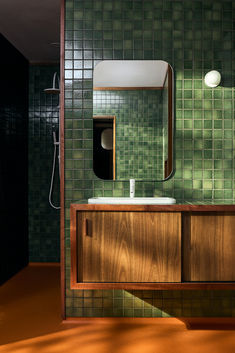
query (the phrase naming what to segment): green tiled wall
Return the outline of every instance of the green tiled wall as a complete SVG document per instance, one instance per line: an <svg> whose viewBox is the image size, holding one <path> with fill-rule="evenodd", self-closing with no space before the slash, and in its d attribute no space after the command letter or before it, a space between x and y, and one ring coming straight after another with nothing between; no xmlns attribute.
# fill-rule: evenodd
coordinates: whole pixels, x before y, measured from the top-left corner
<svg viewBox="0 0 235 353"><path fill-rule="evenodd" d="M145 90L105 91L93 91L93 115L116 115L116 180L128 180L133 178L137 180L160 180L164 179L164 140L162 106L163 90ZM168 114L166 114L166 122L168 119Z"/></svg>
<svg viewBox="0 0 235 353"><path fill-rule="evenodd" d="M34 262L59 262L60 246L59 242L60 236L60 220L59 211L51 208L48 202L48 196L50 185L54 148L53 144L52 131L56 129L58 137L58 123L59 115L57 106L59 101L58 95L51 95L44 93L44 89L52 86L53 75L55 71L59 73L59 66L52 65L48 66L42 65L30 66L29 81L29 119L28 142L28 162L29 166L28 183L28 198L29 212L28 216L29 228L29 261ZM59 193L58 162L55 177L55 181L53 193L53 200L56 205L59 205Z"/></svg>
<svg viewBox="0 0 235 353"><path fill-rule="evenodd" d="M228 291L187 291L183 292L147 291L131 292L121 291L70 291L70 256L69 207L71 203L86 203L88 198L94 196L127 196L129 192L128 182L100 181L94 174L92 168L92 76L94 65L101 60L124 59L152 59L165 60L172 65L175 77L175 118L176 129L174 150L175 154L175 175L167 182L136 182L136 196L171 196L176 198L178 202L193 202L234 203L234 74L235 64L234 35L235 1L211 0L112 0L66 0L65 61L65 159L66 247L66 308L67 316L207 316L235 316L234 305L235 293ZM204 74L214 68L222 73L222 84L213 90L204 85Z"/></svg>

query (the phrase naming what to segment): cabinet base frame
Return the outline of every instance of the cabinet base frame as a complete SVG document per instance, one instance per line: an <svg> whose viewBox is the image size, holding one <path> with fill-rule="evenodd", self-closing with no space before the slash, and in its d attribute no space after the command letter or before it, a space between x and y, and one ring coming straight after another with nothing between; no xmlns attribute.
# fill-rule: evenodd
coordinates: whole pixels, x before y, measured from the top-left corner
<svg viewBox="0 0 235 353"><path fill-rule="evenodd" d="M94 289L112 289L135 290L235 290L235 282L203 282L199 282L191 283L193 282L169 283L86 283L72 282L71 278L71 289L89 290Z"/></svg>

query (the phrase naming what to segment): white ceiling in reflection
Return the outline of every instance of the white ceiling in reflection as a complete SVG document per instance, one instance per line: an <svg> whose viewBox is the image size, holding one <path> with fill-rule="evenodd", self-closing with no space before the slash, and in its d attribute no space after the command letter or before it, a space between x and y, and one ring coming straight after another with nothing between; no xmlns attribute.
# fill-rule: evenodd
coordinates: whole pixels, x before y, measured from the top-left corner
<svg viewBox="0 0 235 353"><path fill-rule="evenodd" d="M163 87L167 72L168 67L168 63L164 61L160 60L107 60L99 63L95 66L94 73L94 81L93 86L96 87Z"/></svg>

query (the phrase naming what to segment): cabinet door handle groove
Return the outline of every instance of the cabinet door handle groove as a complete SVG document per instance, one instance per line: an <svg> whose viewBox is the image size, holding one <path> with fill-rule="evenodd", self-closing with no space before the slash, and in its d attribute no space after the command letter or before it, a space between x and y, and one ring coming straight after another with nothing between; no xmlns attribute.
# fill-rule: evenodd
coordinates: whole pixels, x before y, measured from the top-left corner
<svg viewBox="0 0 235 353"><path fill-rule="evenodd" d="M85 236L93 237L92 236L92 224L91 220L90 220L86 218L85 221Z"/></svg>

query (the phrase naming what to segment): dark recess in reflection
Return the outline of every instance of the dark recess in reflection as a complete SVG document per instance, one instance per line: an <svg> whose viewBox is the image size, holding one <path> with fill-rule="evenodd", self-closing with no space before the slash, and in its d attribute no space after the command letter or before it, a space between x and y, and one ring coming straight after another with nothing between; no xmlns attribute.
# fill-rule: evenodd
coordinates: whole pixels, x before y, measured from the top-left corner
<svg viewBox="0 0 235 353"><path fill-rule="evenodd" d="M103 119L94 119L93 122L93 169L96 176L102 179L111 180L113 180L113 150L107 150L102 147L101 142L101 135L104 129L110 128L113 129L113 122L109 120Z"/></svg>

